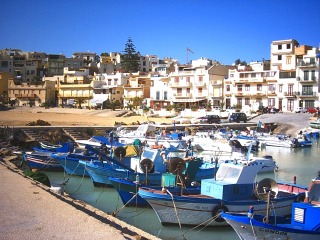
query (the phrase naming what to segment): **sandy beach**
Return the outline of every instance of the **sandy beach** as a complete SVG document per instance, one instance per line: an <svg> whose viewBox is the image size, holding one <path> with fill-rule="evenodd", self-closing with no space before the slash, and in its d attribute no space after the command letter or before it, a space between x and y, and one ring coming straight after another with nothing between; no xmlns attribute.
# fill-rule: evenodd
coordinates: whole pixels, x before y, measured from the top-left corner
<svg viewBox="0 0 320 240"><path fill-rule="evenodd" d="M123 110L118 110L114 111L108 110L92 110L84 109L62 108L50 108L46 109L41 107L14 107L16 108L4 111L0 111L0 125L5 126L24 126L29 123L34 121L41 120L45 121L49 123L53 126L114 126L116 122L120 122L124 123L128 125L133 125L144 122L149 121L153 121L160 124L163 123L172 123L172 120L169 118L158 118L142 116L119 117L115 116L125 111Z"/></svg>

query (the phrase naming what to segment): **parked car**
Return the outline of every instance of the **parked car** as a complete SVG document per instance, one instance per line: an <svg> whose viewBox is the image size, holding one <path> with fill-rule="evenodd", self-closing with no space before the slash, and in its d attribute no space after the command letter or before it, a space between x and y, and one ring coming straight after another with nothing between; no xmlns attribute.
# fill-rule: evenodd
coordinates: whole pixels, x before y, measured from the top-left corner
<svg viewBox="0 0 320 240"><path fill-rule="evenodd" d="M297 107L295 110L296 113L306 113L307 111L307 109L302 107Z"/></svg>
<svg viewBox="0 0 320 240"><path fill-rule="evenodd" d="M245 124L247 121L247 117L245 113L237 112L236 113L232 113L229 118L229 122L236 122L240 123L238 122L243 121Z"/></svg>
<svg viewBox="0 0 320 240"><path fill-rule="evenodd" d="M208 115L204 116L201 120L200 118L200 123L205 123L209 124L216 123L220 124L221 122L221 120L219 116L217 115Z"/></svg>
<svg viewBox="0 0 320 240"><path fill-rule="evenodd" d="M319 112L318 111L316 108L310 107L308 109L307 107L307 112L310 113L314 114L315 113Z"/></svg>
<svg viewBox="0 0 320 240"><path fill-rule="evenodd" d="M212 106L212 110L220 110L222 109L218 106Z"/></svg>
<svg viewBox="0 0 320 240"><path fill-rule="evenodd" d="M187 124L191 123L190 119L188 118L179 117L175 117L173 118L172 119L172 123L175 124Z"/></svg>
<svg viewBox="0 0 320 240"><path fill-rule="evenodd" d="M278 109L274 107L270 109L270 113L276 114L274 113L279 113L279 109Z"/></svg>
<svg viewBox="0 0 320 240"><path fill-rule="evenodd" d="M204 116L200 117L193 118L189 121L193 124L197 124L202 122L200 121L205 117Z"/></svg>

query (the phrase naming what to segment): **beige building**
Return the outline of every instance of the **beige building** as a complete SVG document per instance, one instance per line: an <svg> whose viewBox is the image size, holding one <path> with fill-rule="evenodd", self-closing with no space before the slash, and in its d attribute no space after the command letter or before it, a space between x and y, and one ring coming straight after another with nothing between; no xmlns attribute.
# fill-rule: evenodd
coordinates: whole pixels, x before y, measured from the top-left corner
<svg viewBox="0 0 320 240"><path fill-rule="evenodd" d="M40 106L47 102L54 102L55 94L55 82L49 81L44 81L31 83L22 83L18 81L13 79L8 79L8 96L11 101L15 101L16 104L20 106Z"/></svg>
<svg viewBox="0 0 320 240"><path fill-rule="evenodd" d="M7 103L9 101L8 90L8 81L11 77L12 79L12 74L5 72L0 72L0 103Z"/></svg>
<svg viewBox="0 0 320 240"><path fill-rule="evenodd" d="M153 81L151 81L150 76L137 76L133 77L130 77L128 84L124 84L123 87L124 92L123 93L123 101L124 107L131 106L138 106L145 105L147 104L146 99L151 97L150 96L150 89L153 83Z"/></svg>

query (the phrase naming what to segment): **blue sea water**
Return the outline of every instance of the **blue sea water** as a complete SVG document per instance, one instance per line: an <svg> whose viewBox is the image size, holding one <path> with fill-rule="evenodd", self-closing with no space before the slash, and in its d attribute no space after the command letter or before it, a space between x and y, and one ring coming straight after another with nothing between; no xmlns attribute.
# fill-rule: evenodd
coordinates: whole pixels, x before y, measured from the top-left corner
<svg viewBox="0 0 320 240"><path fill-rule="evenodd" d="M182 227L180 230L179 226L162 226L152 208L138 208L132 207L120 208L123 206L120 198L115 190L111 188L98 188L94 187L90 178L85 178L73 176L69 176L64 173L58 172L46 172L50 179L51 183L58 184L63 184L66 180L65 191L69 193L74 198L82 200L91 205L103 211L111 214L117 212L116 217L153 235L163 239L186 239L190 240L203 239L217 239L232 240L239 239L231 227L222 227L217 228L211 227L200 227L196 228L190 227ZM273 147L268 146L260 149L256 155L261 156L268 155L272 155L279 167L278 171L274 173L266 173L258 175L258 181L266 177L270 177L277 181L286 182L293 182L294 177L296 177L297 184L308 186L311 180L317 176L318 171L320 171L320 139L314 139L312 148L297 148L293 149Z"/></svg>

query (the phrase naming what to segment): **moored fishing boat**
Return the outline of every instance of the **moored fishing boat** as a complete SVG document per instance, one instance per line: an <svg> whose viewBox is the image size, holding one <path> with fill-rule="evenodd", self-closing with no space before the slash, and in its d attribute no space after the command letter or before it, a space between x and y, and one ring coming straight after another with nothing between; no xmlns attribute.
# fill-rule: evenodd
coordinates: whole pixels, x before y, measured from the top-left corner
<svg viewBox="0 0 320 240"><path fill-rule="evenodd" d="M222 213L222 217L229 223L236 232L240 239L253 240L262 240L266 239L271 240L297 240L304 239L313 240L320 239L320 220L318 216L320 215L320 180L313 180L310 185L305 201L292 204L291 218L286 218L282 216L269 216L269 208L266 209L266 214L256 214L254 208L250 208L248 213L244 214L230 213Z"/></svg>
<svg viewBox="0 0 320 240"><path fill-rule="evenodd" d="M115 162L111 157L101 153L98 149L91 149L101 156L103 161L97 161L87 162L79 160L79 163L84 165L90 176L95 186L111 185L109 177L124 179L135 181L138 174L140 181L148 182L148 184L160 186L162 174L167 172L167 168L171 169L171 172L175 171L178 165L181 166L186 164L184 160L193 159L189 164L192 165L197 165L197 169L191 174L195 174L195 179L199 180L203 178L209 178L213 177L215 165L208 163L203 163L199 160L191 158L182 159L186 156L186 151L173 148L167 149L155 149L146 147L140 156L132 157L130 162L130 166L123 166L119 167L119 161ZM116 164L109 164L110 161Z"/></svg>
<svg viewBox="0 0 320 240"><path fill-rule="evenodd" d="M201 181L201 194L190 194L186 191L182 191L180 195L174 195L168 191L165 192L150 188L139 188L139 195L147 201L153 208L162 224L204 225L211 225L213 226L226 225L225 221L219 215L221 211L242 212L247 212L247 206L254 206L257 212L263 212L267 204L264 198L265 194L260 190L275 183L269 179L263 180L258 183L255 182L256 175L264 165L252 162L246 164L234 163L221 163L214 179L205 179ZM272 214L277 215L288 215L291 211L291 206L293 202L298 200L303 195L307 188L293 184L289 184L290 188L283 187L276 193L272 199Z"/></svg>
<svg viewBox="0 0 320 240"><path fill-rule="evenodd" d="M32 152L25 152L23 155L23 160L27 162L28 166L32 169L44 170L51 171L63 171L63 168L58 161L53 158L52 158L50 150L49 152L40 152L34 151Z"/></svg>

